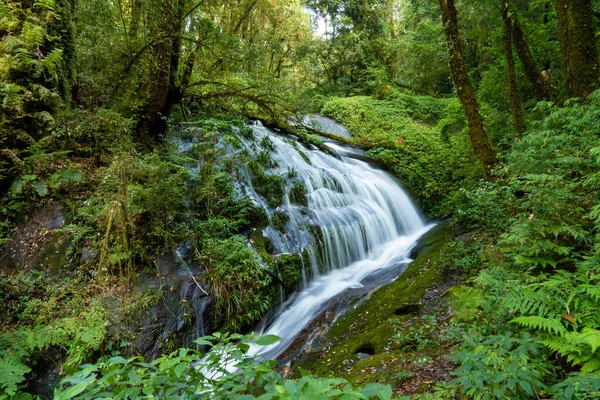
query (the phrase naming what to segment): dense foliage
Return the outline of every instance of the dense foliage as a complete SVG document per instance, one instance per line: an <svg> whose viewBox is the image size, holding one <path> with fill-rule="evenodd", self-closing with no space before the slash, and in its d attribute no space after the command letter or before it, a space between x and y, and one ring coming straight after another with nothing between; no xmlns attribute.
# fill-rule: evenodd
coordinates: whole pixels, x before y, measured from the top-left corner
<svg viewBox="0 0 600 400"><path fill-rule="evenodd" d="M319 399L373 399L386 400L392 397L391 387L378 384L370 384L363 387L354 387L343 379L317 378L306 373L299 380L285 379L274 370L274 362L270 361L262 364L256 364L254 358L246 354L251 344L255 346L263 346L271 344L278 340L276 336L246 337L238 334L228 335L216 334L195 339L195 344L212 346L210 351L204 355L195 349L183 349L160 357L150 363L146 362L140 357L124 358L118 355L103 358L97 364L84 366L75 374L62 382L61 388L55 391L55 399L92 399L100 397L112 396L125 399L134 399L143 396L150 397L173 398L202 396L217 399L300 399L304 398Z"/></svg>
<svg viewBox="0 0 600 400"><path fill-rule="evenodd" d="M375 384L355 388L346 380L315 377L307 373L295 380L276 373L272 361L259 364L245 354L252 337L218 334L193 341L194 306L178 297L161 266L168 257L194 289L210 295L210 330L244 331L252 328L285 295L297 289L304 255L271 255L261 231L269 222L265 212L238 191L240 165L247 166L254 189L274 211L271 227L283 232L288 221L278 210L288 189L292 203L306 205L306 189L291 170L287 176L271 174L273 143L255 141L246 124L254 118L298 136L304 143L326 150L317 128L290 124L310 112L320 112L344 124L354 137L340 140L364 149L401 180L429 216L453 216L461 236L445 252L448 281L459 281L449 296L455 314L447 324L434 315L420 315L414 326L395 327L392 343L411 358L423 351L450 351L453 378L418 398L598 398L600 391L600 121L600 93L598 89L598 1L494 1L345 0L129 1L5 0L0 5L0 304L0 398L51 396L58 377L71 373L56 391L57 398L134 397L209 393L216 398L391 398L393 389ZM241 140L251 141L258 155L228 152L240 148ZM152 325L162 318L176 320L164 335ZM231 356L239 366L237 374L222 369L222 361ZM476 140L484 139L492 163L483 162ZM194 366L204 357L199 346L215 345L205 358L206 370ZM136 341L150 331L152 350Z"/></svg>

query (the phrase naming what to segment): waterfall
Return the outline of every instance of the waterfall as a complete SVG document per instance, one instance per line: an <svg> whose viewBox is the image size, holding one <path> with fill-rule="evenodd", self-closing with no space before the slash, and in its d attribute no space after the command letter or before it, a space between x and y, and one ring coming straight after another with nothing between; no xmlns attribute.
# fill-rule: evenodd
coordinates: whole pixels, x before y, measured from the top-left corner
<svg viewBox="0 0 600 400"><path fill-rule="evenodd" d="M250 353L263 358L276 358L311 321L325 302L347 289L360 286L364 278L378 271L408 262L408 254L418 238L429 228L408 195L391 175L351 156L353 151L333 144L328 144L337 157L313 148L306 148L293 139L274 133L257 122L252 128L255 139L244 139L245 150L255 155L259 150L256 143L268 140L271 144L272 167L268 173L287 177L283 204L273 209L253 188L249 170L244 169L240 189L262 206L271 218L276 213L285 213L288 217L284 233L280 232L270 226L262 232L272 243L276 253L307 253L309 262L304 267L302 285L256 333L281 336L281 341L271 346L251 348ZM290 193L293 184L303 184L306 195L306 205L293 204Z"/></svg>

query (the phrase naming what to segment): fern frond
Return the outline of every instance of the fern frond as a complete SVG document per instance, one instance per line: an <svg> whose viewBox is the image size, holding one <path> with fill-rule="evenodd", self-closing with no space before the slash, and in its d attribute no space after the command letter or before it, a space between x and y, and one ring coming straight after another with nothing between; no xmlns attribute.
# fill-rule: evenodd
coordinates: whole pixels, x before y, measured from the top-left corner
<svg viewBox="0 0 600 400"><path fill-rule="evenodd" d="M562 325L560 320L547 318L538 316L523 316L512 319L510 322L516 323L531 329L539 330L543 330L550 333L554 333L560 336L564 336L567 332L567 329Z"/></svg>
<svg viewBox="0 0 600 400"><path fill-rule="evenodd" d="M32 48L43 45L45 37L45 33L43 28L38 25L32 24L29 22L24 22L22 30L22 34L28 47Z"/></svg>
<svg viewBox="0 0 600 400"><path fill-rule="evenodd" d="M576 337L576 343L586 344L591 347L591 353L595 353L600 346L600 331L595 329L587 328L583 328L582 333L573 333Z"/></svg>
<svg viewBox="0 0 600 400"><path fill-rule="evenodd" d="M31 371L31 368L21 362L17 359L10 356L5 356L0 359L0 388L4 389L5 393L12 397L16 394L20 384L25 380L25 375Z"/></svg>
<svg viewBox="0 0 600 400"><path fill-rule="evenodd" d="M577 353L581 352L579 348L568 340L562 337L553 336L539 341L540 343L548 348L552 351L564 356L568 354Z"/></svg>
<svg viewBox="0 0 600 400"><path fill-rule="evenodd" d="M45 57L41 60L41 64L44 68L44 72L50 75L51 79L55 80L58 79L58 72L62 64L62 60L63 50L58 48L55 48Z"/></svg>
<svg viewBox="0 0 600 400"><path fill-rule="evenodd" d="M592 285L590 284L588 285L582 285L581 289L582 288L586 294L587 294L593 299L597 302L599 302L600 300L600 286L596 285Z"/></svg>
<svg viewBox="0 0 600 400"><path fill-rule="evenodd" d="M596 355L594 355L589 361L585 362L583 366L581 368L581 372L586 373L594 373L600 370L600 356Z"/></svg>

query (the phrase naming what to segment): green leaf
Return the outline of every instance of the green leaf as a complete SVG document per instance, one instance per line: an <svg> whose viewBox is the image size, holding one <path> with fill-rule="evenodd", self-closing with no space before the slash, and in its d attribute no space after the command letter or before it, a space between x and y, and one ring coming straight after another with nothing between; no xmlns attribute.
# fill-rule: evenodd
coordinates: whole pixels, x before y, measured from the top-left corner
<svg viewBox="0 0 600 400"><path fill-rule="evenodd" d="M184 371L188 368L188 364L184 362L179 364L174 368L174 371L175 375L180 379Z"/></svg>
<svg viewBox="0 0 600 400"><path fill-rule="evenodd" d="M88 382L82 382L74 386L70 387L64 391L63 392L55 393L54 399L57 400L63 400L70 399L74 397L83 392L86 388L88 384Z"/></svg>
<svg viewBox="0 0 600 400"><path fill-rule="evenodd" d="M256 344L260 345L261 346L266 346L271 345L275 343L280 340L280 337L279 337L275 335L265 335L263 336L262 336L256 340Z"/></svg>
<svg viewBox="0 0 600 400"><path fill-rule="evenodd" d="M35 191L40 197L45 197L48 193L48 187L45 183L37 181L32 182L32 186Z"/></svg>

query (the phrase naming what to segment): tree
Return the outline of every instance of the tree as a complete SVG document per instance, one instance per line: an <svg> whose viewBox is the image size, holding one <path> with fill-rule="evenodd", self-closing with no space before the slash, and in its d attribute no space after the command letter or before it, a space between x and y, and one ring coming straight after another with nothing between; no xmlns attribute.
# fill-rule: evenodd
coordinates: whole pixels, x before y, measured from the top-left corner
<svg viewBox="0 0 600 400"><path fill-rule="evenodd" d="M600 73L594 28L592 0L557 0L556 6L557 10L561 55L569 96L583 99L589 95L597 86Z"/></svg>
<svg viewBox="0 0 600 400"><path fill-rule="evenodd" d="M509 86L509 102L514 121L516 131L521 134L526 130L525 120L522 103L516 79L515 67L515 63L512 46L512 28L511 15L508 1L503 0L501 6L501 13L503 21L504 45L507 71Z"/></svg>
<svg viewBox="0 0 600 400"><path fill-rule="evenodd" d="M464 57L458 26L458 21L456 8L453 0L439 0L446 39L449 52L449 61L453 81L456 88L458 97L463 107L467 119L469 135L474 154L479 160L484 170L486 177L494 165L496 160L495 153L491 146L484 124L476 94L475 89L468 74Z"/></svg>
<svg viewBox="0 0 600 400"><path fill-rule="evenodd" d="M149 75L148 99L140 123L141 134L146 136L146 139L154 140L167 129L165 119L170 112L172 105L179 100L176 76L178 70L181 44L180 36L182 32L184 0L171 1L167 0L152 0L149 4L148 10L150 25L150 43L151 63Z"/></svg>
<svg viewBox="0 0 600 400"><path fill-rule="evenodd" d="M558 94L556 88L549 75L541 70L536 60L531 51L526 37L518 18L517 14L512 14L510 19L512 24L512 30L511 35L516 51L524 70L525 74L533 89L534 96L539 100L558 99Z"/></svg>

